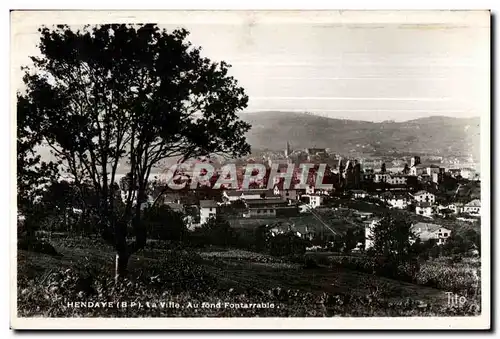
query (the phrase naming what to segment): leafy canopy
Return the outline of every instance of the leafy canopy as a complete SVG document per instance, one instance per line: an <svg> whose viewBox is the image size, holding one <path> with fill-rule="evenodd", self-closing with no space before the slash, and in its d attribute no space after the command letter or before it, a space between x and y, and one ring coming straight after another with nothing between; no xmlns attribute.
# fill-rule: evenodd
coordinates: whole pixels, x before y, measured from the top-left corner
<svg viewBox="0 0 500 339"><path fill-rule="evenodd" d="M99 210L104 224L113 227L116 194L113 183L122 159L127 160L130 167L130 188L123 217L125 221L140 213L137 202L144 201L149 176L153 168L161 165L162 161L171 157L178 157L182 160L197 156L215 153L236 157L248 154L251 147L246 143L245 134L251 126L237 118L237 113L247 106L248 98L235 79L227 73L230 66L224 62L214 62L201 55L201 49L187 42L188 33L184 28L168 32L153 24L137 25L112 24L85 27L75 30L65 25L40 28L40 57L32 57L33 67L25 69L24 81L25 89L18 94L18 117L27 117L24 132L36 132L37 137L49 146L77 185L89 184L93 186L100 202ZM115 228L123 241L125 225Z"/></svg>

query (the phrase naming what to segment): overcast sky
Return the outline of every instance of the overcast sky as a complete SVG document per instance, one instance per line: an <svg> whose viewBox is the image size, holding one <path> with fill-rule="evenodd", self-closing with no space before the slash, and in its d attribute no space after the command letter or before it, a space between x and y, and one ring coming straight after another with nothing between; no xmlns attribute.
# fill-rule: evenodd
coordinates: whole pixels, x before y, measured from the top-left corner
<svg viewBox="0 0 500 339"><path fill-rule="evenodd" d="M202 46L204 55L214 60L225 60L233 66L231 72L245 89L250 98L248 111L306 111L331 117L373 121L392 120L399 121L434 115L461 117L480 116L489 112L489 21L478 25L476 19L468 23L440 26L432 25L428 26L391 24L331 24L251 22L212 23L208 24L192 23L187 24L159 25L169 30L182 25L191 32L190 39L194 45ZM17 61L24 63L28 61L27 55L37 54L36 46L37 40L36 25L17 35L15 43L23 51Z"/></svg>

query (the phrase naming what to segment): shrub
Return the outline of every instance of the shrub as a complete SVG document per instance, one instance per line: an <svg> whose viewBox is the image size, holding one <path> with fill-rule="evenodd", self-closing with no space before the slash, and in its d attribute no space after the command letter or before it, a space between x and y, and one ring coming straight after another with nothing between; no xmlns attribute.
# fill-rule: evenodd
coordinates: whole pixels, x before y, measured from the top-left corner
<svg viewBox="0 0 500 339"><path fill-rule="evenodd" d="M300 255L305 253L307 245L306 241L295 235L290 233L285 234L279 234L274 237L270 238L269 243L269 251L271 255L278 256L287 256L293 254L298 254Z"/></svg>
<svg viewBox="0 0 500 339"><path fill-rule="evenodd" d="M314 258L310 256L306 256L304 262L304 269L314 269L319 267L318 263L317 262Z"/></svg>
<svg viewBox="0 0 500 339"><path fill-rule="evenodd" d="M34 252L56 256L61 256L52 245L44 241L42 241L32 237L24 237L18 239L18 250L24 250Z"/></svg>
<svg viewBox="0 0 500 339"><path fill-rule="evenodd" d="M463 293L470 296L479 293L480 283L479 279L480 273L480 268L474 267L464 264L456 264L452 266L439 262L427 262L421 266L419 271L415 277L415 282L422 285L443 289L456 293Z"/></svg>
<svg viewBox="0 0 500 339"><path fill-rule="evenodd" d="M147 230L148 237L152 239L164 240L179 241L184 239L187 233L187 229L183 219L183 214L173 210L167 206L158 206L148 209L144 216L143 222Z"/></svg>

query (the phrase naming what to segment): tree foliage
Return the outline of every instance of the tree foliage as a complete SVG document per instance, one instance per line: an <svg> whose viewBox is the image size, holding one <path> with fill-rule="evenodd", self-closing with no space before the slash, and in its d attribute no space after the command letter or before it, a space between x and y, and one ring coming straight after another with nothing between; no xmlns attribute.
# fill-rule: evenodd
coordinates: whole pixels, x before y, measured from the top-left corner
<svg viewBox="0 0 500 339"><path fill-rule="evenodd" d="M57 172L57 163L42 161L40 155L36 152L38 147L42 144L43 137L38 128L40 121L39 116L30 114L26 108L30 105L29 101L18 95L17 110L17 187L18 211L22 214L27 214L34 204L39 201L46 185L55 180Z"/></svg>
<svg viewBox="0 0 500 339"><path fill-rule="evenodd" d="M248 98L233 77L228 75L229 64L213 62L201 55L201 49L187 42L188 33L184 28L168 32L152 24L140 25L113 24L96 26L75 30L65 25L40 28L40 57L32 57L33 67L25 69L24 81L25 89L18 96L18 116L26 117L26 130L37 131L38 138L48 144L78 187L88 183L92 185L98 201L99 229L105 240L114 245L118 252L133 253L144 246L146 235L141 223L141 204L146 198L146 190L151 171L168 158L177 157L181 162L191 157L219 153L234 157L247 154L250 150L244 135L250 126L237 118L237 112L246 107ZM118 214L115 184L117 169L127 161L131 174L129 191L125 198L125 208ZM134 242L127 243L128 223L132 223Z"/></svg>
<svg viewBox="0 0 500 339"><path fill-rule="evenodd" d="M397 261L403 261L411 256L411 243L415 236L411 230L411 221L407 219L402 214L386 213L381 219L379 223L375 224L372 233L371 239L373 242L373 246L369 251L374 255L397 259Z"/></svg>

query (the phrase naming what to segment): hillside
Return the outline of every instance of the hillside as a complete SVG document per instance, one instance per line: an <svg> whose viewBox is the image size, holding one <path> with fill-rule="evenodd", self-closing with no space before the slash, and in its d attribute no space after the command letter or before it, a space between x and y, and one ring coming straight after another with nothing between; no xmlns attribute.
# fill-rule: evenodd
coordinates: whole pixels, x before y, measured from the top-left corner
<svg viewBox="0 0 500 339"><path fill-rule="evenodd" d="M301 149L309 147L318 147L329 148L334 152L345 154L351 152L356 152L368 154L407 153L421 153L447 155L467 155L472 154L475 158L479 159L479 135L480 129L479 118L468 118L464 119L448 117L435 116L402 122L374 122L336 119L304 113L286 112L257 112L241 114L240 118L251 124L252 128L247 135L248 140L254 150L266 149L275 150L282 150L288 140L293 149Z"/></svg>

